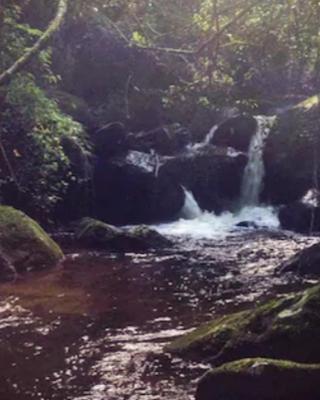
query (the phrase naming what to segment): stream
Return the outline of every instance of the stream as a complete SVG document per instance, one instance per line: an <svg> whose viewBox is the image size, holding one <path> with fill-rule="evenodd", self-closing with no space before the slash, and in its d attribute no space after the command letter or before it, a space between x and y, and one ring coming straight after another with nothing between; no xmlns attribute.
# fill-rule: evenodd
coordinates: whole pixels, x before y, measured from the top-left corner
<svg viewBox="0 0 320 400"><path fill-rule="evenodd" d="M53 270L27 274L14 283L0 285L0 380L0 400L114 400L119 399L142 400L184 400L193 398L197 380L209 366L186 363L165 353L162 348L174 338L218 314L243 308L275 294L281 294L310 283L292 276L277 277L273 274L275 266L300 249L319 240L315 237L307 237L274 229L263 229L257 230L244 229L232 231L218 238L201 238L188 235L171 236L175 244L170 250L138 254L116 254L69 250L64 263Z"/></svg>

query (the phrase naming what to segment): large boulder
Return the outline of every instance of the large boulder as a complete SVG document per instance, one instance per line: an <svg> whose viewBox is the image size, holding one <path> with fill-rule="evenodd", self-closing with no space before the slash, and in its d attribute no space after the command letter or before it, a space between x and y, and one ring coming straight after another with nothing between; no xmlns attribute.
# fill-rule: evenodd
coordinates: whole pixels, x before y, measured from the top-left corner
<svg viewBox="0 0 320 400"><path fill-rule="evenodd" d="M10 207L4 206L0 206L0 241L1 253L0 262L1 266L0 271L1 276L3 272L6 277L7 273L22 272L29 270L41 269L56 265L63 257L63 253L59 247L45 232L36 222L21 212Z"/></svg>
<svg viewBox="0 0 320 400"><path fill-rule="evenodd" d="M316 400L320 399L320 387L319 383L320 369L320 364L302 364L281 360L255 358L251 359L245 359L226 364L207 373L199 382L196 395L196 400L274 400L299 400L301 399Z"/></svg>
<svg viewBox="0 0 320 400"><path fill-rule="evenodd" d="M87 247L96 249L100 249L118 251L142 251L152 249L159 249L171 246L171 242L157 232L145 226L138 226L126 229L121 229L94 219L88 218L84 218L78 223L76 231L76 237L78 241Z"/></svg>
<svg viewBox="0 0 320 400"><path fill-rule="evenodd" d="M112 224L120 225L146 223L172 219L175 217L182 207L184 202L184 193L178 182L168 177L158 175L158 169L161 161L158 156L139 152L129 152L125 157L115 158L108 161L100 158L97 162L94 173L95 210L97 218Z"/></svg>
<svg viewBox="0 0 320 400"><path fill-rule="evenodd" d="M316 286L298 294L287 295L283 298L269 301L253 309L243 311L218 318L213 321L178 339L168 346L167 350L183 357L199 360L210 360L212 364L217 365L239 359L253 357L261 357L283 359L299 362L316 363L320 362L320 343L318 339L320 334L320 286Z"/></svg>
<svg viewBox="0 0 320 400"><path fill-rule="evenodd" d="M270 134L267 139L264 154L265 166L266 172L265 176L264 189L262 196L263 200L275 204L285 204L292 203L299 200L314 184L314 177L319 174L319 153L320 149L319 132L319 98L316 96L311 98L291 109L286 111L279 115L275 124Z"/></svg>
<svg viewBox="0 0 320 400"><path fill-rule="evenodd" d="M320 276L320 242L313 245L302 250L296 254L292 256L289 260L287 260L277 267L276 273L280 274L288 272L293 272L297 274L304 275L313 275Z"/></svg>
<svg viewBox="0 0 320 400"><path fill-rule="evenodd" d="M320 232L320 211L319 192L314 189L309 191L302 199L293 203L280 207L279 214L279 218L282 228L294 231L301 233L305 233Z"/></svg>
<svg viewBox="0 0 320 400"><path fill-rule="evenodd" d="M189 152L170 158L166 159L159 170L159 176L165 180L172 180L178 182L185 187L191 190L201 208L218 213L231 208L235 202L239 199L244 168L247 162L247 156L236 152L232 152L225 148L219 148L209 145L195 148Z"/></svg>
<svg viewBox="0 0 320 400"><path fill-rule="evenodd" d="M257 122L255 118L251 116L245 115L241 115L239 116L233 117L219 125L212 138L211 143L218 146L227 147L231 147L241 151L247 152L248 151L251 140L255 133L257 128Z"/></svg>
<svg viewBox="0 0 320 400"><path fill-rule="evenodd" d="M105 159L120 154L125 153L127 149L126 143L126 139L127 133L125 126L120 122L114 122L106 125L97 130L95 134L95 146L96 154L100 157Z"/></svg>

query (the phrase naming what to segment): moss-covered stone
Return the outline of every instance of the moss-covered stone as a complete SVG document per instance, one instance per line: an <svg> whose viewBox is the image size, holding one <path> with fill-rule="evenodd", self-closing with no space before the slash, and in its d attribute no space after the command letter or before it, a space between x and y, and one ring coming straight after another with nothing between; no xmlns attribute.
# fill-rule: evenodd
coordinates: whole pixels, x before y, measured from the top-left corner
<svg viewBox="0 0 320 400"><path fill-rule="evenodd" d="M2 257L8 265L12 266L19 272L30 270L39 269L55 265L63 257L63 253L59 247L36 222L23 213L13 208L5 206L0 206L0 242Z"/></svg>
<svg viewBox="0 0 320 400"><path fill-rule="evenodd" d="M168 247L171 243L171 242L155 231L146 226L141 225L128 229L122 229L91 218L83 218L78 224L76 231L76 238L87 247L119 251L141 251L156 248Z"/></svg>
<svg viewBox="0 0 320 400"><path fill-rule="evenodd" d="M303 399L316 400L320 399L320 387L319 383L320 371L320 364L300 364L287 361L257 358L252 359L244 359L223 365L207 373L200 381L197 389L196 400L276 400L299 400Z"/></svg>
<svg viewBox="0 0 320 400"><path fill-rule="evenodd" d="M254 357L262 357L288 359L301 362L320 362L320 343L319 339L320 331L320 286L316 286L301 293L289 295L279 300L272 300L261 305L254 309L241 312L222 317L178 339L168 346L167 350L185 357L200 360L209 359L215 365L241 358Z"/></svg>

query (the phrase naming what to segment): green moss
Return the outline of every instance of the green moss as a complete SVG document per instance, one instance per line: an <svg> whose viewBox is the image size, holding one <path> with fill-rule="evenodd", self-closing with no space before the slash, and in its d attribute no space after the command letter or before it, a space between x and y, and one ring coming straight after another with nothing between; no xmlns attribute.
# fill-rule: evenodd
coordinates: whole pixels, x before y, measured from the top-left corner
<svg viewBox="0 0 320 400"><path fill-rule="evenodd" d="M253 309L225 316L217 319L176 340L167 347L168 351L190 358L203 359L208 357L218 362L223 362L238 358L257 356L295 359L299 361L310 360L316 360L320 362L320 347L317 338L320 333L320 286L316 286L301 293L288 295L283 298L269 301Z"/></svg>
<svg viewBox="0 0 320 400"><path fill-rule="evenodd" d="M36 222L21 212L10 207L4 206L0 206L0 245L2 250L7 257L18 271L48 267L54 265L63 257L63 253L59 247Z"/></svg>
<svg viewBox="0 0 320 400"><path fill-rule="evenodd" d="M320 395L320 388L318 383L320 371L320 364L305 364L297 363L285 360L280 360L261 358L254 358L250 359L243 359L225 364L208 372L200 381L198 387L196 397L197 400L219 400L223 399L236 400L240 400L244 399L249 400L289 400L306 398L309 400L318 400Z"/></svg>
<svg viewBox="0 0 320 400"><path fill-rule="evenodd" d="M299 103L295 108L299 109L303 109L306 111L307 111L314 107L319 106L320 102L319 94L314 96L310 97L305 100L304 101Z"/></svg>

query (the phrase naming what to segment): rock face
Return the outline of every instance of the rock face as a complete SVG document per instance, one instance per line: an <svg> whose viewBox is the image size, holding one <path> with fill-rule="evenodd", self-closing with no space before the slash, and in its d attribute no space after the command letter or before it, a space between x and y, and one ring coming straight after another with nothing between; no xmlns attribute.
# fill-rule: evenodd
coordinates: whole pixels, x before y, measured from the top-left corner
<svg viewBox="0 0 320 400"><path fill-rule="evenodd" d="M95 210L97 218L112 224L120 225L146 223L173 219L182 207L184 202L184 193L178 182L172 179L167 179L157 174L158 162L156 157L149 154L136 152L129 152L127 156L117 159L107 160L99 159L96 165L94 174Z"/></svg>
<svg viewBox="0 0 320 400"><path fill-rule="evenodd" d="M76 232L76 237L79 242L90 248L118 251L142 251L150 249L159 249L171 246L171 242L155 231L145 226L138 226L128 229L121 229L90 218L84 218L78 224Z"/></svg>
<svg viewBox="0 0 320 400"><path fill-rule="evenodd" d="M178 182L185 187L192 191L201 208L207 210L219 213L223 211L231 208L233 203L239 199L243 173L247 160L245 156L240 154L232 155L224 148L216 148L209 145L167 160L161 167L159 171L159 176L166 180L172 180Z"/></svg>
<svg viewBox="0 0 320 400"><path fill-rule="evenodd" d="M286 361L258 358L241 360L226 364L209 372L200 380L196 395L196 400L222 400L226 399L231 400L297 400L301 399L316 400L320 398L320 387L319 383L320 369L320 364L300 364Z"/></svg>
<svg viewBox="0 0 320 400"><path fill-rule="evenodd" d="M250 144L251 139L254 135L256 131L257 127L257 121L251 116L244 115L240 115L229 119L223 123L219 125L213 136L212 140L212 144L223 147L232 147L240 151L247 152Z"/></svg>
<svg viewBox="0 0 320 400"><path fill-rule="evenodd" d="M63 254L60 248L44 231L35 221L28 217L23 213L10 207L0 206L0 229L1 263L0 275L5 276L13 274L16 272L23 272L29 270L41 269L55 265L63 258Z"/></svg>
<svg viewBox="0 0 320 400"><path fill-rule="evenodd" d="M309 99L295 107L279 115L276 123L267 140L264 154L266 174L265 177L265 187L262 196L264 201L274 204L287 204L299 201L306 192L313 186L315 173L319 173L319 163L315 160L319 159L320 145L318 138L319 124L319 98L316 96Z"/></svg>
<svg viewBox="0 0 320 400"><path fill-rule="evenodd" d="M95 134L95 138L96 154L103 158L108 158L113 156L119 154L125 153L127 149L126 144L126 140L127 132L123 124L119 122L114 122L106 125L100 128Z"/></svg>
<svg viewBox="0 0 320 400"><path fill-rule="evenodd" d="M313 275L320 276L320 242L302 250L288 260L283 263L278 267L276 272L280 274L288 272L292 272L303 275Z"/></svg>
<svg viewBox="0 0 320 400"><path fill-rule="evenodd" d="M288 205L282 206L279 211L279 218L282 228L294 231L301 233L310 233L320 231L320 212L319 195L318 190L312 189L300 200L295 202Z"/></svg>
<svg viewBox="0 0 320 400"><path fill-rule="evenodd" d="M320 362L320 344L318 339L320 332L320 286L316 286L303 292L292 295L288 295L282 299L269 301L253 310L245 311L221 317L206 325L201 327L177 340L168 346L168 351L188 358L200 360L209 359L215 365L243 358L254 357L263 357L281 359L286 359L299 362L315 363Z"/></svg>

